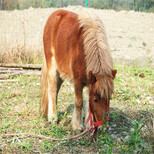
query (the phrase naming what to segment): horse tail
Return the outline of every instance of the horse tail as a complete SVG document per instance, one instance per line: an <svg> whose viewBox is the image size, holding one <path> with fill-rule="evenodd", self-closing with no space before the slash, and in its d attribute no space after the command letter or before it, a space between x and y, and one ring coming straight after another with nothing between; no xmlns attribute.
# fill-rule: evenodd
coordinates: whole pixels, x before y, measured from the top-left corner
<svg viewBox="0 0 154 154"><path fill-rule="evenodd" d="M41 86L40 84L41 90L41 96L40 107L40 111L43 117L47 118L48 112L48 87L47 72L47 67L46 62L44 57L44 59L41 73Z"/></svg>

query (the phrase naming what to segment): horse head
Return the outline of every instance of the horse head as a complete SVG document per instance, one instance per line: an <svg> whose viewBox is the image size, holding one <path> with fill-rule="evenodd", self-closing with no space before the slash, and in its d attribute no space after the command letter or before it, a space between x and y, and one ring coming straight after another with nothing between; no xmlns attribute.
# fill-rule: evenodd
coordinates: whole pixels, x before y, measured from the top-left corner
<svg viewBox="0 0 154 154"><path fill-rule="evenodd" d="M111 89L107 87L104 89L101 88L103 83L102 82L100 82L100 78L95 75L94 74L90 72L89 75L89 84L90 82L89 91L89 111L92 112L88 114L92 114L92 122L90 123L93 123L95 127L100 128L101 128L105 120L109 120L109 108L111 95L113 91L113 86L110 87L112 87ZM112 85L117 72L117 70L113 70L112 73L112 77L108 80L111 80L110 83ZM103 93L99 90L103 90L105 91ZM104 83L105 84L107 85L107 83ZM106 89L107 92L105 92Z"/></svg>

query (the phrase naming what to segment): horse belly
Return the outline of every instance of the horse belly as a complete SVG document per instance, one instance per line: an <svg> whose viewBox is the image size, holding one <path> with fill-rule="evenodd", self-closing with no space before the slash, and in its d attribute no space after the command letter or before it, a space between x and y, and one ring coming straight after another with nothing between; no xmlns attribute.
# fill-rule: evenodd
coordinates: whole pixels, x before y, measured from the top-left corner
<svg viewBox="0 0 154 154"><path fill-rule="evenodd" d="M64 80L72 81L73 77L73 75L71 67L71 60L67 58L64 54L61 58L61 56L56 56L56 60L57 68L61 78Z"/></svg>

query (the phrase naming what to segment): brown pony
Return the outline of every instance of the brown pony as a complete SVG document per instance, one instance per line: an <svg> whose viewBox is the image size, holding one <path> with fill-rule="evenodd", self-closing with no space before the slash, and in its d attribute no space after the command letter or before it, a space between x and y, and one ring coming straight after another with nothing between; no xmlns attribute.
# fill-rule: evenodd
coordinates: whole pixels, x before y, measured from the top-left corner
<svg viewBox="0 0 154 154"><path fill-rule="evenodd" d="M44 30L43 40L44 46L44 52L45 58L42 70L41 83L41 98L40 109L43 116L48 118L48 122L57 121L57 117L56 108L58 92L64 80L67 80L74 83L75 95L76 99L75 104L72 120L72 126L73 130L82 130L83 128L82 110L83 104L83 94L82 94L84 86L91 86L89 102L89 105L94 122L101 121L104 116L104 113L109 113L109 103L111 96L114 87L113 80L116 74L116 70L113 70L112 58L111 57L110 50L102 21L97 17L87 12L85 12L79 15L68 11L63 10L59 10L51 14L46 23Z"/></svg>

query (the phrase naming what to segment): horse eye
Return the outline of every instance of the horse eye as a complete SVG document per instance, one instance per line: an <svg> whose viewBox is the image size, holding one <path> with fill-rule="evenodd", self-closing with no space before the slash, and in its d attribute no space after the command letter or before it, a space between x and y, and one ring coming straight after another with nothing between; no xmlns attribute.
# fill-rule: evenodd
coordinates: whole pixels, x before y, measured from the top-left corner
<svg viewBox="0 0 154 154"><path fill-rule="evenodd" d="M94 98L94 102L98 102L98 99L96 98Z"/></svg>

